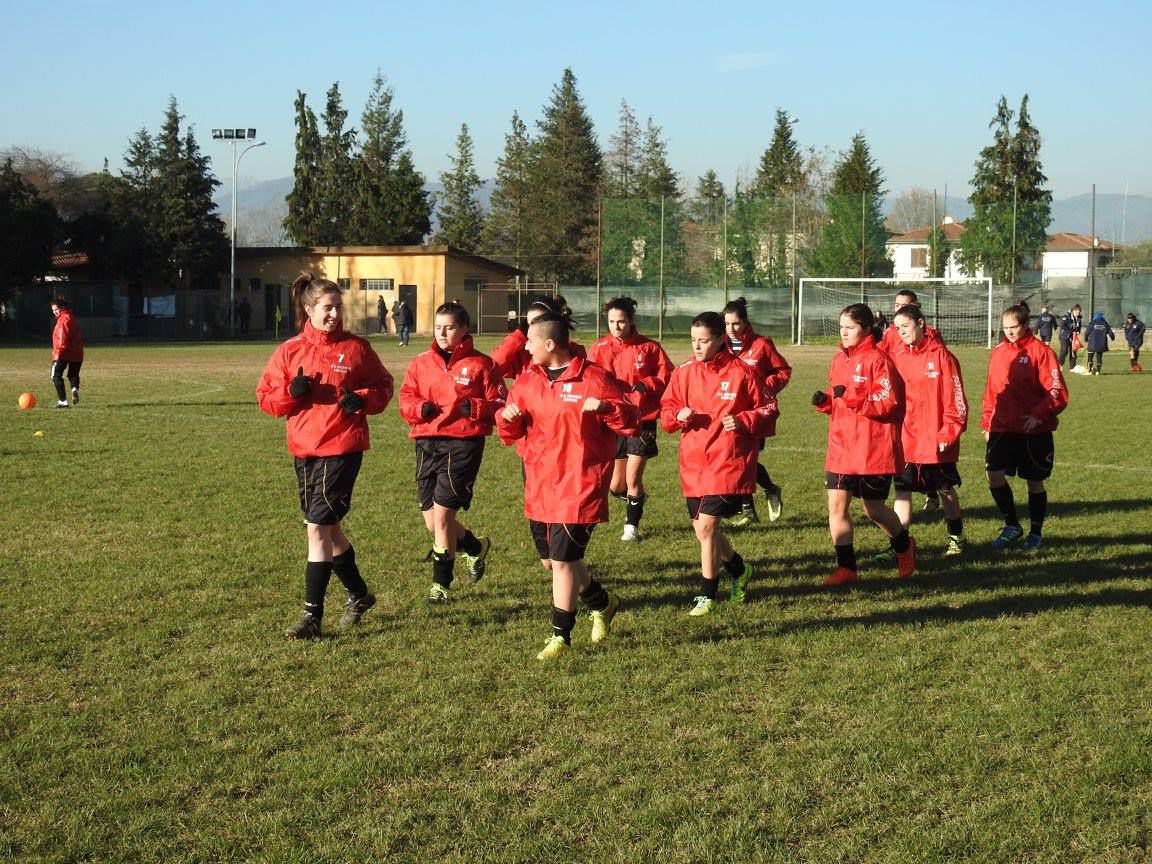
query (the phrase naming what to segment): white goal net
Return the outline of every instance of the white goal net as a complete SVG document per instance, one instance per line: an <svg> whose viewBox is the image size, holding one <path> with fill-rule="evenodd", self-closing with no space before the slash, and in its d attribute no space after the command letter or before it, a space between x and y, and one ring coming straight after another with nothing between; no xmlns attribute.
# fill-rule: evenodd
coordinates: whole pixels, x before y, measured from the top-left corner
<svg viewBox="0 0 1152 864"><path fill-rule="evenodd" d="M991 278L953 279L908 279L904 280L825 278L801 278L799 282L797 344L839 341L839 316L842 309L853 303L864 303L891 321L894 299L898 292L908 290L915 292L928 323L939 330L946 343L992 346L995 335L999 329L1001 309L1010 304L1009 288L994 289Z"/></svg>

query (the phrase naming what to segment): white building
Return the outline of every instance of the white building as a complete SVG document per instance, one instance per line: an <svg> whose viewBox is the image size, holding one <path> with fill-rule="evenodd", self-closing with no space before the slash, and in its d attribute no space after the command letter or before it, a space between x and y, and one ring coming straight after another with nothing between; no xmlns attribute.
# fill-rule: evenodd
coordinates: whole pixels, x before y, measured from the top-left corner
<svg viewBox="0 0 1152 864"><path fill-rule="evenodd" d="M928 271L931 227L922 227L890 238L885 245L893 264L893 277L897 280L924 279L930 276ZM973 274L964 269L958 258L960 240L966 229L963 223L955 221L946 215L940 227L949 253L943 274L945 279L983 278L988 275L981 270Z"/></svg>
<svg viewBox="0 0 1152 864"><path fill-rule="evenodd" d="M1111 263L1120 247L1098 237L1094 240L1091 236L1069 232L1060 232L1050 235L1043 258L1043 276L1045 280L1055 277L1088 277L1093 255L1096 267L1102 267Z"/></svg>

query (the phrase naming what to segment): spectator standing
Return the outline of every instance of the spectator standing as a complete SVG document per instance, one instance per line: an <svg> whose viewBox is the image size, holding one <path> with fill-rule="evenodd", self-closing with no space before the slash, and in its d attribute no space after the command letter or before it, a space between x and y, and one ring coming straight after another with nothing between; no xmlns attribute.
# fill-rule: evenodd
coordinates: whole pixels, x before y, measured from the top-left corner
<svg viewBox="0 0 1152 864"><path fill-rule="evenodd" d="M1125 339L1129 349L1130 363L1130 372L1143 372L1139 362L1139 357L1145 334L1145 324L1131 311L1125 318L1124 329Z"/></svg>

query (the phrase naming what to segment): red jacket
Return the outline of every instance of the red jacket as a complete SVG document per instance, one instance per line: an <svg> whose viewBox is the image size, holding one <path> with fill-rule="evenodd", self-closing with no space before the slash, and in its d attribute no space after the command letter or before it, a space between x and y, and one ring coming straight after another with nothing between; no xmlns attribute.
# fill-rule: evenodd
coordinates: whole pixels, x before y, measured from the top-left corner
<svg viewBox="0 0 1152 864"><path fill-rule="evenodd" d="M400 416L411 426L409 438L438 436L457 438L483 437L491 434L496 414L503 408L506 391L491 359L474 348L472 337L468 335L454 351L447 364L435 344L427 351L418 355L408 366L399 395ZM424 403L431 401L441 409L440 413L427 422L422 419L421 410ZM470 403L470 416L466 417L461 413L461 406L466 401Z"/></svg>
<svg viewBox="0 0 1152 864"><path fill-rule="evenodd" d="M660 414L660 401L673 371L673 365L660 343L634 332L623 340L610 336L599 338L588 351L588 359L613 373L629 394L629 399L638 407L641 421L655 420ZM631 391L639 381L647 390L643 393Z"/></svg>
<svg viewBox="0 0 1152 864"><path fill-rule="evenodd" d="M753 369L736 359L729 350L722 350L709 360L701 363L693 358L675 369L661 403L661 424L668 433L680 431L680 475L683 494L687 497L751 493L755 491L756 467L759 441L768 425L771 409L766 391ZM741 428L733 432L724 431L721 420L728 415L735 416ZM686 406L694 412L685 424L677 420L677 414Z"/></svg>
<svg viewBox="0 0 1152 864"><path fill-rule="evenodd" d="M877 346L879 350L890 356L901 348L904 344L900 338L897 327L893 324L884 330L882 337ZM925 338L937 340L944 346L944 341L937 329L925 323Z"/></svg>
<svg viewBox="0 0 1152 864"><path fill-rule="evenodd" d="M765 389L771 409L769 419L764 437L773 437L776 433L777 420L779 413L777 395L790 381L792 371L790 366L779 352L771 339L756 333L749 326L745 331L740 353L733 352L739 359L755 370ZM731 349L731 340L727 341Z"/></svg>
<svg viewBox="0 0 1152 864"><path fill-rule="evenodd" d="M904 384L906 407L901 439L904 459L910 463L929 464L956 462L959 456L959 438L966 429L968 409L960 367L956 358L939 340L927 337L917 346L901 345L889 356ZM947 444L945 451L940 451L939 444Z"/></svg>
<svg viewBox="0 0 1152 864"><path fill-rule="evenodd" d="M840 348L833 359L829 373L828 400L816 409L830 415L825 471L851 475L898 474L904 467L901 439L901 429L904 413L904 398L902 382L887 356L878 350L871 335L852 348ZM834 397L833 391L838 385L846 388L842 397Z"/></svg>
<svg viewBox="0 0 1152 864"><path fill-rule="evenodd" d="M368 415L381 413L393 396L393 379L367 340L342 330L331 335L317 330L306 320L303 332L281 344L267 363L256 390L260 409L275 417L287 417L288 450L296 457L344 455L369 449ZM300 399L294 399L288 392L289 384L300 368L313 382L310 392ZM364 408L351 415L345 414L338 404L344 386L365 400Z"/></svg>
<svg viewBox="0 0 1152 864"><path fill-rule="evenodd" d="M83 360L84 350L84 341L82 333L71 311L63 308L56 320L52 336L53 346L53 361L78 362Z"/></svg>
<svg viewBox="0 0 1152 864"><path fill-rule="evenodd" d="M494 362L499 376L504 379L517 379L531 364L531 357L526 348L526 335L518 329L508 334L491 353L491 358ZM586 352L583 346L574 341L569 341L569 350L574 357L586 357Z"/></svg>
<svg viewBox="0 0 1152 864"><path fill-rule="evenodd" d="M505 445L523 439L520 452L525 464L525 514L529 519L549 523L589 524L609 521L608 497L618 435L631 436L639 433L637 412L614 377L607 371L577 356L557 380L550 382L545 367L533 364L515 381L508 395L508 403L517 405L522 415L509 422L497 416L497 430ZM601 400L609 409L603 414L582 413L582 405L589 395Z"/></svg>
<svg viewBox="0 0 1152 864"><path fill-rule="evenodd" d="M1069 396L1056 355L1050 347L1033 336L1029 329L1015 344L1003 340L991 352L983 400L982 429L989 432L1027 433L1024 423L1026 417L1032 416L1040 423L1029 431L1037 433L1055 430L1058 424L1058 414L1067 407Z"/></svg>

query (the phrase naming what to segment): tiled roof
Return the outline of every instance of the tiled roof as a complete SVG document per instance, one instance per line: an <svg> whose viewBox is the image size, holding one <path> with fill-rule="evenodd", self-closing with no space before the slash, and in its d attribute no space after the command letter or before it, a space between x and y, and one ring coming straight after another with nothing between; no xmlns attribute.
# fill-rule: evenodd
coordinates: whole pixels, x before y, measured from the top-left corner
<svg viewBox="0 0 1152 864"><path fill-rule="evenodd" d="M925 227L915 229L889 239L887 243L925 244L929 242L932 227ZM957 243L966 229L963 222L945 222L940 226L946 242Z"/></svg>
<svg viewBox="0 0 1152 864"><path fill-rule="evenodd" d="M85 266L89 264L89 257L85 252L79 251L70 251L53 254L52 259L52 265L53 269L67 269Z"/></svg>
<svg viewBox="0 0 1152 864"><path fill-rule="evenodd" d="M1059 232L1048 236L1046 251L1058 252L1063 251L1087 251L1093 249L1093 240L1092 236L1069 232ZM1121 248L1118 244L1114 244L1098 237L1095 248L1099 251L1114 252Z"/></svg>

